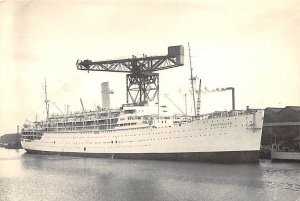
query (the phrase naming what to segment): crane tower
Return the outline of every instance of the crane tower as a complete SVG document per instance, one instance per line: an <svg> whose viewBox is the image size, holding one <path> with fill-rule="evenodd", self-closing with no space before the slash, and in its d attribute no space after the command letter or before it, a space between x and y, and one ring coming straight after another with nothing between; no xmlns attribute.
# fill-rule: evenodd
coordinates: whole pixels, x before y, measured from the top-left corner
<svg viewBox="0 0 300 201"><path fill-rule="evenodd" d="M149 56L143 55L143 57L138 58L133 55L132 58L116 60L97 61L87 60L77 60L76 66L78 70L93 71L121 72L127 73L126 78L126 82L127 96L126 94L127 103L132 103L134 104L143 105L149 101L153 101L157 96L157 101L159 101L159 74L154 72L184 65L184 49L181 45L179 46L172 46L168 47L168 54L163 56Z"/></svg>

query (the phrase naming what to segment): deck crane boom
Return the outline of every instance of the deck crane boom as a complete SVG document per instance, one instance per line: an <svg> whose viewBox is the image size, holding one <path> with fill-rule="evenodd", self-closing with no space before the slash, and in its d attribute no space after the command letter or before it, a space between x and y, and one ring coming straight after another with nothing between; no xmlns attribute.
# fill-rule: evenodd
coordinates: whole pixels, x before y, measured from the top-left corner
<svg viewBox="0 0 300 201"><path fill-rule="evenodd" d="M63 116L64 114L61 109L57 106L55 102L51 102Z"/></svg>
<svg viewBox="0 0 300 201"><path fill-rule="evenodd" d="M121 72L127 73L126 78L126 83L127 95L126 97L127 103L131 103L141 105L143 105L149 101L153 101L156 96L159 103L159 74L153 72L181 66L184 64L184 50L183 46L169 46L168 49L168 54L163 56L148 56L144 55L143 57L139 58L132 56L132 58L116 60L97 61L87 60L78 60L76 64L78 70L93 71Z"/></svg>
<svg viewBox="0 0 300 201"><path fill-rule="evenodd" d="M82 110L83 113L85 111L82 99L80 97L80 99Z"/></svg>

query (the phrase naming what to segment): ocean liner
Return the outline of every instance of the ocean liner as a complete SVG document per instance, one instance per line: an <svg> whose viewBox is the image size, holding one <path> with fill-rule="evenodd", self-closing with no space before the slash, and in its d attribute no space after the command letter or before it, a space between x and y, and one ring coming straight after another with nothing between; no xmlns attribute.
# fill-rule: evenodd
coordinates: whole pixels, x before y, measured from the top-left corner
<svg viewBox="0 0 300 201"><path fill-rule="evenodd" d="M28 153L47 154L54 154L72 156L103 157L118 159L143 159L166 160L199 161L224 162L257 162L260 146L262 131L264 111L251 109L242 110L220 111L207 114L187 116L186 114L182 115L163 116L158 113L154 114L149 109L148 104L125 104L121 107L117 109L105 108L98 108L93 111L86 111L48 116L48 110L47 106L48 102L46 92L46 100L47 118L43 121L28 122L23 126L22 131L21 143L23 147ZM141 59L152 59L151 62L143 63L143 69L147 63L152 64L158 63L162 65L164 57L150 57ZM177 62L176 58L182 58L176 54L169 62ZM172 48L167 57L173 57ZM85 68L87 63L91 63L91 61L84 61ZM156 73L151 78L158 76ZM143 62L135 62L136 65ZM94 70L89 67L87 70ZM155 66L150 68L155 70Z"/></svg>
<svg viewBox="0 0 300 201"><path fill-rule="evenodd" d="M258 160L258 154L260 146L263 122L263 110L251 110L223 112L216 112L196 117L178 116L159 116L146 114L146 106L125 106L118 109L99 110L63 115L50 116L47 121L41 121L25 124L22 130L21 144L28 153L53 154L76 156L106 157L115 158L142 159L173 160L198 161L231 162L254 162Z"/></svg>

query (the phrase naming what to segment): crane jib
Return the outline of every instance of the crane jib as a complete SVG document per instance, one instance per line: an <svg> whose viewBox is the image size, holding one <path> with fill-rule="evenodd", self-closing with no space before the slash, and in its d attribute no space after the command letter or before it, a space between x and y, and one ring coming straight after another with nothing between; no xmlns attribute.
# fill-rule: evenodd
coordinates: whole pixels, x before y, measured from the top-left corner
<svg viewBox="0 0 300 201"><path fill-rule="evenodd" d="M133 56L131 58L115 60L96 61L88 60L77 60L77 70L96 71L118 72L131 73L126 75L127 90L127 103L133 103L142 104L155 99L155 97L160 98L157 96L159 89L159 77L158 73L153 73L154 71L158 71L172 68L182 66L184 65L184 50L183 46L169 46L168 49L168 54L163 56L148 56L144 55L140 58ZM140 90L135 90L138 88Z"/></svg>

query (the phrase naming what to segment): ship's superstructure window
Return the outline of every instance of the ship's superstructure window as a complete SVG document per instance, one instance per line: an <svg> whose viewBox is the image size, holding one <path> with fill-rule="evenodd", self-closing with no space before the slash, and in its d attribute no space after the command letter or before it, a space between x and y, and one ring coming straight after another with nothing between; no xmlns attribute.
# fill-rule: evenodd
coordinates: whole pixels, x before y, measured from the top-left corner
<svg viewBox="0 0 300 201"><path fill-rule="evenodd" d="M124 112L122 113L127 114L131 114L135 113L136 110L134 109L130 109L132 110L124 110Z"/></svg>

